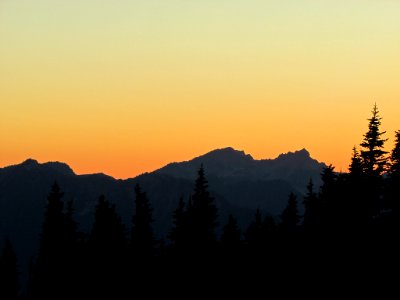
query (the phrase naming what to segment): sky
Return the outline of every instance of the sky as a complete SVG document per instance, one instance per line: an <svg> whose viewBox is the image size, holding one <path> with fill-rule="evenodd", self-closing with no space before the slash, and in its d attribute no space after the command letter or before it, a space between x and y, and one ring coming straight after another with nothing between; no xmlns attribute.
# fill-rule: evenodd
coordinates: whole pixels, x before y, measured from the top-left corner
<svg viewBox="0 0 400 300"><path fill-rule="evenodd" d="M396 0L175 0L0 0L0 166L19 163L28 158L44 161L60 161L68 163L78 174L103 172L118 178L126 178L157 169L170 162L187 160L217 148L232 147L250 154L256 159L277 157L280 153L306 148L314 158L335 166L338 171L347 169L353 146L358 145L367 129L367 120L376 101L383 118L382 129L387 131L387 149L391 149L395 130L400 130L400 1Z"/></svg>

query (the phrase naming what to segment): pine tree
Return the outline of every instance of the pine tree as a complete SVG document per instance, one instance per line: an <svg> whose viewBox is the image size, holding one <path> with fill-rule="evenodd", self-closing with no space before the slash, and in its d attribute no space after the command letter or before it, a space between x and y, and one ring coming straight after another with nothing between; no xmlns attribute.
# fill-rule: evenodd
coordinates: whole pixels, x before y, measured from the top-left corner
<svg viewBox="0 0 400 300"><path fill-rule="evenodd" d="M389 198L390 198L389 204L396 214L397 216L400 211L400 130L395 132L395 144L392 150L390 158L390 162L391 162L389 171L390 183L390 194Z"/></svg>
<svg viewBox="0 0 400 300"><path fill-rule="evenodd" d="M387 132L380 132L381 118L377 107L375 103L372 113L372 116L369 120L368 132L364 135L364 139L360 146L362 147L361 154L362 162L365 174L371 177L378 177L385 171L387 164L387 160L386 156L387 152L383 150L385 142L388 140L381 137Z"/></svg>
<svg viewBox="0 0 400 300"><path fill-rule="evenodd" d="M140 253L140 255L144 257L150 257L153 253L155 243L154 238L152 226L153 219L152 214L153 210L145 192L142 191L140 186L138 183L135 188L135 193L136 197L135 202L135 213L133 217L132 240L133 247L135 252Z"/></svg>
<svg viewBox="0 0 400 300"><path fill-rule="evenodd" d="M235 252L239 249L241 241L241 236L240 231L237 224L237 221L230 213L227 224L223 227L222 232L221 239L221 243L224 250L230 252Z"/></svg>
<svg viewBox="0 0 400 300"><path fill-rule="evenodd" d="M321 175L322 184L320 188L319 199L321 207L321 224L324 228L325 231L329 228L333 228L334 223L336 223L336 219L341 212L339 211L344 208L339 206L339 198L338 175L334 172L335 166L330 165L323 168Z"/></svg>
<svg viewBox="0 0 400 300"><path fill-rule="evenodd" d="M122 276L124 264L126 263L125 250L125 228L119 216L116 211L116 207L106 200L103 195L99 197L95 212L95 219L89 239L90 253L89 259L91 263L89 267L90 273L89 278L92 282L89 282L89 290L93 290L92 297L97 297L104 296L110 297L115 296L115 293L121 289Z"/></svg>
<svg viewBox="0 0 400 300"><path fill-rule="evenodd" d="M125 242L125 229L122 223L121 219L116 212L115 205L112 205L107 201L103 195L99 197L98 203L96 206L95 215L95 219L91 233L90 239L91 245L98 251L103 252L106 254L116 253L121 250L124 246Z"/></svg>
<svg viewBox="0 0 400 300"><path fill-rule="evenodd" d="M281 226L285 231L290 232L295 232L300 219L298 208L297 199L296 195L294 193L290 193L287 206L284 210L281 215L281 219L282 221Z"/></svg>
<svg viewBox="0 0 400 300"><path fill-rule="evenodd" d="M168 236L176 248L182 248L185 244L187 238L187 213L185 209L185 203L183 199L183 197L181 197L179 201L178 206L174 212L173 215L173 227Z"/></svg>
<svg viewBox="0 0 400 300"><path fill-rule="evenodd" d="M17 260L17 258L11 243L7 237L0 259L0 299L15 300L18 298L19 286Z"/></svg>
<svg viewBox="0 0 400 300"><path fill-rule="evenodd" d="M399 178L400 180L400 130L395 132L395 142L394 147L391 153L390 160L390 166L389 173L390 177L395 178Z"/></svg>
<svg viewBox="0 0 400 300"><path fill-rule="evenodd" d="M351 161L351 163L349 167L349 172L352 177L358 177L362 176L363 172L363 161L361 157L359 152L355 146L354 145Z"/></svg>
<svg viewBox="0 0 400 300"><path fill-rule="evenodd" d="M252 250L260 251L264 246L265 244L265 234L263 220L262 215L260 209L257 209L253 220L248 227L245 233L245 240L248 247Z"/></svg>
<svg viewBox="0 0 400 300"><path fill-rule="evenodd" d="M68 298L68 293L60 293L65 287L65 282L71 275L73 270L74 256L74 251L76 240L76 230L74 221L72 219L72 202L68 207L66 212L64 212L64 203L62 200L64 193L62 193L59 186L55 181L48 196L48 202L46 207L45 218L43 224L38 257L36 265L34 269L34 275L32 293L31 298ZM68 291L72 291L74 288L70 286Z"/></svg>
<svg viewBox="0 0 400 300"><path fill-rule="evenodd" d="M62 235L65 231L65 221L66 221L64 213L63 214L64 203L62 200L64 193L60 191L60 188L57 182L55 182L52 187L49 195L48 196L48 202L46 208L45 219L43 224L43 228L41 238L41 245L40 254L43 258L47 258L49 260L59 260L60 256L63 251L65 244L65 236Z"/></svg>
<svg viewBox="0 0 400 300"><path fill-rule="evenodd" d="M194 246L199 250L209 250L215 246L216 242L216 236L215 232L217 225L218 211L214 199L210 194L208 190L208 183L205 177L205 173L202 165L198 172L198 176L195 183L194 192L192 196L192 206L190 210L188 210L190 219L190 228L193 239Z"/></svg>
<svg viewBox="0 0 400 300"><path fill-rule="evenodd" d="M307 229L315 230L318 226L320 223L320 213L321 213L319 200L315 192L314 191L314 185L312 179L310 179L309 183L307 186L307 193L305 197L303 202L305 207L305 211L304 215L303 224Z"/></svg>

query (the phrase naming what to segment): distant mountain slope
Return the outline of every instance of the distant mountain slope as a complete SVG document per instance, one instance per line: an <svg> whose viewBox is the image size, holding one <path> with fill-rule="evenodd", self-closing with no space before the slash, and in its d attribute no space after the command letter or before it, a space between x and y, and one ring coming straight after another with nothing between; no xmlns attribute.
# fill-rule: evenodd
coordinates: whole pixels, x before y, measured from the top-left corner
<svg viewBox="0 0 400 300"><path fill-rule="evenodd" d="M19 165L0 168L0 244L5 235L9 235L19 253L26 258L34 253L36 249L48 193L53 182L57 181L65 193L64 200L74 200L75 217L79 224L79 228L88 232L93 221L94 209L99 195L103 194L112 202L116 204L117 209L126 225L130 228L134 205L134 185L139 182L148 194L154 208L155 229L159 236L165 236L171 226L171 216L181 195L187 200L192 191L198 168L203 163L211 191L216 198L220 213L220 225L224 224L229 213L237 215L243 228L249 222L258 207L273 215L279 215L286 204L288 192L302 193L310 177L318 184L321 171L324 165L311 158L306 149L281 155L277 159L263 160L255 160L249 155L231 148L226 148L213 151L187 162L173 163L151 173L144 174L128 180L117 180L104 174L76 175L70 167L64 163L54 162L40 164L31 158Z"/></svg>
<svg viewBox="0 0 400 300"><path fill-rule="evenodd" d="M281 155L275 159L254 160L251 155L246 154L242 151L238 151L232 148L225 148L212 151L202 156L198 157L186 162L172 163L154 172L154 173L165 174L178 178L188 178L193 180L200 165L204 164L206 170L209 178L211 177L231 181L257 181L284 180L294 188L299 191L303 191L310 178L314 180L318 186L320 182L320 173L325 164L319 162L312 158L307 150L303 149L299 151L291 152Z"/></svg>

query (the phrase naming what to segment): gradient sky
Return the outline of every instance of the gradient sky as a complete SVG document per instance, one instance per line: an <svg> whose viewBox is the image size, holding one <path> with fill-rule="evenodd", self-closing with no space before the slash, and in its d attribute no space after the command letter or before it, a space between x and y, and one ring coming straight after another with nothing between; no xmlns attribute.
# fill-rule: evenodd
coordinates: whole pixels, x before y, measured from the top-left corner
<svg viewBox="0 0 400 300"><path fill-rule="evenodd" d="M307 148L316 159L335 165L338 170L347 168L353 146L361 142L374 101L379 105L387 138L393 139L394 131L400 128L400 1L395 0L160 0L0 0L0 166L18 163L30 157L43 161L65 161L78 173L104 172L119 178L124 178L155 169L169 162L186 160L217 148L231 146L251 154L256 158L272 158L283 152Z"/></svg>

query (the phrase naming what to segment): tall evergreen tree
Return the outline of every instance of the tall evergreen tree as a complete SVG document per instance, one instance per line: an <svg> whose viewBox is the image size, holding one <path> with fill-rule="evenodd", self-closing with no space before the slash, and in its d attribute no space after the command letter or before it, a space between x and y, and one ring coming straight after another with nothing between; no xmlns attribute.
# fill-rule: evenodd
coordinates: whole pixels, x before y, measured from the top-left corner
<svg viewBox="0 0 400 300"><path fill-rule="evenodd" d="M185 209L185 203L183 199L183 197L181 197L179 201L178 206L174 212L173 215L173 227L168 236L176 248L182 248L185 244L188 237L187 230L188 230L187 225L187 213Z"/></svg>
<svg viewBox="0 0 400 300"><path fill-rule="evenodd" d="M395 143L390 156L390 166L389 173L391 177L399 177L400 179L400 130L399 130L395 132Z"/></svg>
<svg viewBox="0 0 400 300"><path fill-rule="evenodd" d="M298 209L297 198L295 194L294 193L290 193L287 206L284 210L281 215L281 219L282 221L281 226L284 230L288 232L292 232L296 231L298 223L299 223L300 219L300 217Z"/></svg>
<svg viewBox="0 0 400 300"><path fill-rule="evenodd" d="M215 199L211 196L208 190L208 183L205 177L205 172L203 166L201 166L198 172L198 176L195 183L194 192L192 196L192 206L190 210L188 210L190 219L190 228L193 239L194 246L200 250L208 249L208 250L215 246L216 240L216 235L215 231L217 226L218 211L215 203Z"/></svg>
<svg viewBox="0 0 400 300"><path fill-rule="evenodd" d="M395 144L392 150L390 158L390 167L389 171L390 181L390 200L389 202L391 207L398 215L400 211L400 130L395 132Z"/></svg>
<svg viewBox="0 0 400 300"><path fill-rule="evenodd" d="M311 178L307 186L307 193L304 199L303 204L304 202L305 211L303 221L303 225L309 230L313 230L313 231L317 229L319 224L320 224L320 214L321 212L319 200L316 193L314 191L314 185L312 180Z"/></svg>
<svg viewBox="0 0 400 300"><path fill-rule="evenodd" d="M400 130L399 130L395 132L395 142L394 147L392 150L390 158L390 168L389 173L391 177L399 177L400 179Z"/></svg>
<svg viewBox="0 0 400 300"><path fill-rule="evenodd" d="M103 195L99 197L95 212L95 218L89 239L89 257L90 263L89 268L90 276L89 290L93 291L90 297L98 297L103 296L112 297L116 297L116 292L121 290L122 275L126 261L125 252L125 228L119 216L116 211L115 205L112 205Z"/></svg>
<svg viewBox="0 0 400 300"><path fill-rule="evenodd" d="M0 299L11 300L15 300L18 298L19 286L19 281L18 276L19 278L17 263L17 258L11 243L7 237L0 259Z"/></svg>
<svg viewBox="0 0 400 300"><path fill-rule="evenodd" d="M99 197L98 203L96 206L95 215L95 219L91 233L90 237L90 241L92 245L96 250L96 251L105 252L105 254L109 254L114 253L120 251L124 247L125 241L125 228L121 220L116 211L115 205L111 205L109 201L107 201L103 195Z"/></svg>
<svg viewBox="0 0 400 300"><path fill-rule="evenodd" d="M263 221L262 214L259 208L258 208L254 216L254 219L250 224L247 229L245 233L245 240L247 245L250 249L251 250L255 250L259 251L260 250L264 247L265 243L265 234Z"/></svg>
<svg viewBox="0 0 400 300"><path fill-rule="evenodd" d="M319 199L321 207L321 225L324 226L324 231L331 227L336 223L336 219L340 213L340 210L344 208L339 204L340 200L337 199L341 197L339 194L338 179L338 175L334 172L335 166L330 165L323 168L321 175L322 184L320 188Z"/></svg>
<svg viewBox="0 0 400 300"><path fill-rule="evenodd" d="M153 219L152 214L153 210L145 192L142 191L140 186L138 183L135 188L135 193L136 197L135 202L135 213L133 217L132 240L133 247L135 252L140 253L140 255L144 257L150 257L153 253L155 243L152 225Z"/></svg>
<svg viewBox="0 0 400 300"><path fill-rule="evenodd" d="M64 203L62 200L64 193L62 193L59 186L55 181L48 196L48 202L46 207L45 218L43 224L38 257L34 272L34 279L31 298L68 298L68 293L59 294L64 289L65 281L71 276L72 268L72 264L74 260L74 249L76 241L75 224L72 219L72 203L65 213L64 210ZM68 290L72 290L71 286Z"/></svg>
<svg viewBox="0 0 400 300"><path fill-rule="evenodd" d="M355 146L353 147L353 151L351 159L351 163L349 167L349 172L352 177L358 177L362 176L363 172L363 161L361 156L359 152Z"/></svg>
<svg viewBox="0 0 400 300"><path fill-rule="evenodd" d="M387 132L380 132L381 118L377 107L375 103L372 112L372 116L369 120L368 130L364 136L364 140L360 145L362 148L361 152L361 156L363 164L364 172L369 176L374 177L378 177L385 171L387 164L387 159L386 155L388 153L382 149L384 149L384 145L387 140L381 137Z"/></svg>
<svg viewBox="0 0 400 300"><path fill-rule="evenodd" d="M237 221L230 213L227 224L223 227L222 232L221 239L221 243L224 250L230 252L237 252L240 246L241 240L241 234L237 224Z"/></svg>

